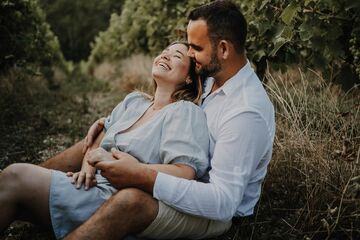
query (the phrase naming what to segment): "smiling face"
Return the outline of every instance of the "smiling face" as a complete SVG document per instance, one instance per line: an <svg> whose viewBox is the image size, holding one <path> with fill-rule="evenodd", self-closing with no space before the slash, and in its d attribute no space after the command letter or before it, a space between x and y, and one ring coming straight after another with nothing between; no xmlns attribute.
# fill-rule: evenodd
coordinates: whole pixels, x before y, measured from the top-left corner
<svg viewBox="0 0 360 240"><path fill-rule="evenodd" d="M185 45L180 43L176 43L171 45L164 50L160 55L155 58L153 63L152 70L152 75L154 79L158 85L161 81L173 85L175 87L181 84L185 84L185 80L187 79L189 73L190 63L190 59L187 55L188 47Z"/></svg>
<svg viewBox="0 0 360 240"><path fill-rule="evenodd" d="M211 41L209 37L207 23L203 20L191 20L188 25L187 30L188 42L190 47L188 51L188 56L194 58L196 62L196 70L198 74L205 76L210 76L214 77L222 68L216 52L217 49L213 46Z"/></svg>

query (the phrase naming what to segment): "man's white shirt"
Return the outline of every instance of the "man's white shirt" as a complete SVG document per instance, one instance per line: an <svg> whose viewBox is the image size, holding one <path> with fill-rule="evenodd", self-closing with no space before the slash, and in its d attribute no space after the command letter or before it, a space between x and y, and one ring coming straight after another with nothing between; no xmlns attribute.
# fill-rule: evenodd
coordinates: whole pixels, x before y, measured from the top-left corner
<svg viewBox="0 0 360 240"><path fill-rule="evenodd" d="M204 89L202 108L206 114L210 137L210 150L209 154L211 167L208 177L208 182L181 179L164 173L158 173L155 183L153 197L183 212L215 220L228 221L234 216L244 216L251 215L260 196L262 183L267 171L267 166L271 158L273 142L275 133L275 124L274 109L260 81L254 72L249 62L220 88L210 94L214 79L208 78Z"/></svg>

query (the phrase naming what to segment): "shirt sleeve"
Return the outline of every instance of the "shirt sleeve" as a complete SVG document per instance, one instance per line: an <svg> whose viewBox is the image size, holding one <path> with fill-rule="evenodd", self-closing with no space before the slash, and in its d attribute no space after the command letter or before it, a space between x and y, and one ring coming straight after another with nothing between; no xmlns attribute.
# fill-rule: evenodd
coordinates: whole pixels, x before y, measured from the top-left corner
<svg viewBox="0 0 360 240"><path fill-rule="evenodd" d="M208 155L209 147L209 138L205 114L199 107L194 104L189 102L182 101L177 103L172 108L167 114L163 124L160 145L160 159L166 164L173 164L178 163L185 164L194 168L197 177L201 177L205 173L209 163Z"/></svg>
<svg viewBox="0 0 360 240"><path fill-rule="evenodd" d="M163 173L158 173L155 183L154 190L154 197L179 210L186 213L216 220L229 221L235 214L244 194L245 189L251 176L271 143L271 138L264 119L256 112L240 110L224 117L220 125L219 133L211 162L212 168L209 173L210 177L210 183L204 183L177 178Z"/></svg>
<svg viewBox="0 0 360 240"><path fill-rule="evenodd" d="M119 118L120 120L121 115L126 111L127 105L135 99L143 96L138 92L132 92L126 96L122 102L121 102L113 109L111 114L105 119L104 126L104 130L107 131Z"/></svg>

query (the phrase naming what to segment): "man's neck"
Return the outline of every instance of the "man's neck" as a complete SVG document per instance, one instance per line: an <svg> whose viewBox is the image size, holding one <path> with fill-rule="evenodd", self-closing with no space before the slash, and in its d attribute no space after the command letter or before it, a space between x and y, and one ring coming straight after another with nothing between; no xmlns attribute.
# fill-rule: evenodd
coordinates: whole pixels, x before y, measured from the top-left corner
<svg viewBox="0 0 360 240"><path fill-rule="evenodd" d="M213 86L211 90L211 92L213 92L225 84L225 82L231 78L245 66L247 62L247 59L245 54L240 54L242 55L239 55L235 58L228 61L229 64L225 64L223 65L223 69L217 74L214 77L215 80Z"/></svg>

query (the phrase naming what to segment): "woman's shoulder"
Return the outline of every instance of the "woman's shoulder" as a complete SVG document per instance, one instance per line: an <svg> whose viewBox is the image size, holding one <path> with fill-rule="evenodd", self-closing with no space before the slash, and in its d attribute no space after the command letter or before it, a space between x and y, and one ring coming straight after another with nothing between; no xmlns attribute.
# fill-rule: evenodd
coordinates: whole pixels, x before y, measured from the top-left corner
<svg viewBox="0 0 360 240"><path fill-rule="evenodd" d="M124 99L123 101L126 106L130 104L141 104L146 103L150 101L150 99L146 94L139 91L136 91L129 93Z"/></svg>
<svg viewBox="0 0 360 240"><path fill-rule="evenodd" d="M172 104L169 109L171 111L169 112L174 112L178 114L184 114L184 115L189 117L194 115L197 116L205 116L205 114L201 108L199 106L192 102L184 100L180 100Z"/></svg>

